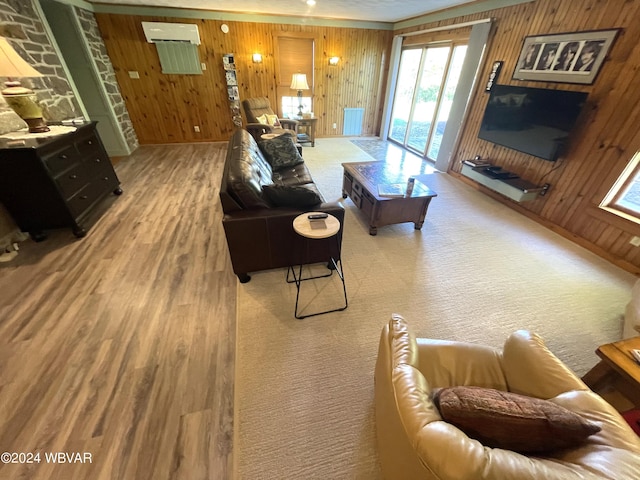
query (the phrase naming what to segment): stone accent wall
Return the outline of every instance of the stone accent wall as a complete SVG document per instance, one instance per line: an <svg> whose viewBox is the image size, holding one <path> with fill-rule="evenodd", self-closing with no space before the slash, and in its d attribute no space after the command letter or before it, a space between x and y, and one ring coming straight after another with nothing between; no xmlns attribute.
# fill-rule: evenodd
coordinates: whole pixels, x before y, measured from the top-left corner
<svg viewBox="0 0 640 480"><path fill-rule="evenodd" d="M0 5L0 36L5 36L19 55L44 76L42 77L19 79L24 86L33 89L42 108L45 121L54 122L81 117L83 113L71 87L61 62L43 24L35 3L39 0L1 0ZM76 12L93 56L127 142L132 152L138 147L138 141L116 81L115 74L100 35L93 13L76 7ZM20 232L2 205L0 203L0 253L8 242L20 240ZM19 118L0 96L0 135L26 127L25 123ZM0 78L0 82L4 82L7 78Z"/></svg>
<svg viewBox="0 0 640 480"><path fill-rule="evenodd" d="M112 64L109 58L96 21L92 12L76 7L75 8L76 14L79 18L82 29L102 81L105 87L110 102L115 112L117 119L126 141L131 151L134 151L138 146L138 140L127 110L125 103L120 91Z"/></svg>
<svg viewBox="0 0 640 480"><path fill-rule="evenodd" d="M33 2L38 0L3 0L0 4L0 35L6 37L9 42L19 55L44 76L42 77L20 79L21 83L26 87L33 89L42 108L45 121L60 121L81 116L82 112L71 88L59 58L44 28L41 20ZM27 126L7 105L3 98L0 102L0 135ZM7 79L1 78L2 83Z"/></svg>

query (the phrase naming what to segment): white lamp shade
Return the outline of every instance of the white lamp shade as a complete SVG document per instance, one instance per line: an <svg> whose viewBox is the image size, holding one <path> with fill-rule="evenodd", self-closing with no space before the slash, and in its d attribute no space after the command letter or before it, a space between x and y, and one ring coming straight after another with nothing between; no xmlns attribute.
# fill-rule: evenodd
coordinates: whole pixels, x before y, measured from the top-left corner
<svg viewBox="0 0 640 480"><path fill-rule="evenodd" d="M306 74L298 73L294 74L293 74L290 88L294 90L308 90L309 88L306 77Z"/></svg>
<svg viewBox="0 0 640 480"><path fill-rule="evenodd" d="M26 77L41 77L44 76L32 67L15 52L5 37L0 37L0 76L3 77L15 78Z"/></svg>

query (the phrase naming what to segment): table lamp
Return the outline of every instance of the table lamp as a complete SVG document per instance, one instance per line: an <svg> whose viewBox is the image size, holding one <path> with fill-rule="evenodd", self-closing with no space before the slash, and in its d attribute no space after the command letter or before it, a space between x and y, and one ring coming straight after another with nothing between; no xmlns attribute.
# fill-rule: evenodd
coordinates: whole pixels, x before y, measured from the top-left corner
<svg viewBox="0 0 640 480"><path fill-rule="evenodd" d="M303 107L302 102L302 90L308 90L309 88L306 77L307 74L297 73L293 74L290 88L297 91L298 100L299 102L299 106L298 117L302 117L302 111Z"/></svg>
<svg viewBox="0 0 640 480"><path fill-rule="evenodd" d="M1 92L8 105L12 108L19 117L27 123L30 133L34 133L45 132L50 130L42 116L42 110L37 103L35 94L32 90L22 86L20 82L13 79L23 77L42 77L43 75L36 70L20 57L4 37L0 37L0 77L9 77L5 84L5 88Z"/></svg>

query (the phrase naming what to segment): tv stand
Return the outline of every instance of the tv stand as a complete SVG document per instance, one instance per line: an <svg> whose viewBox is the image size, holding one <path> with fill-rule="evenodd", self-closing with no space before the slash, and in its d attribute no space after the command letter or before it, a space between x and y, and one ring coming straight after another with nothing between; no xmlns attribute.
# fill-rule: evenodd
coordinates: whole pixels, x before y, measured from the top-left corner
<svg viewBox="0 0 640 480"><path fill-rule="evenodd" d="M538 186L521 178L517 175L511 172L504 170L500 167L485 163L477 163L473 160L464 160L462 164L461 174L519 203L534 200L544 189L544 187Z"/></svg>

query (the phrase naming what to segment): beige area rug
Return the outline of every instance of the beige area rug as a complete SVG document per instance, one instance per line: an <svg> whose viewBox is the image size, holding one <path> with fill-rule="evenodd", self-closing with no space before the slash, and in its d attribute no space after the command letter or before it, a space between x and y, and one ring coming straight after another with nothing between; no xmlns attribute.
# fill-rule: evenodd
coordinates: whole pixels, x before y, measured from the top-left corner
<svg viewBox="0 0 640 480"><path fill-rule="evenodd" d="M343 200L346 210L343 256L349 305L346 311L298 320L294 318L295 287L285 283L286 269L255 273L248 284L239 284L236 387L236 449L238 478L245 480L268 479L380 479L375 442L373 374L380 332L394 311L405 316L418 336L475 342L500 347L508 334L517 329L530 329L542 335L551 349L581 376L597 362L595 347L621 338L623 312L636 278L442 172L417 177L439 194L431 203L423 229L417 232L410 223L379 228L377 237L368 236L368 226L350 200ZM341 200L342 161L373 160L346 139L319 139L315 148L306 148L303 154L326 199ZM325 308L340 300L339 280L334 278L303 283L303 309Z"/></svg>

